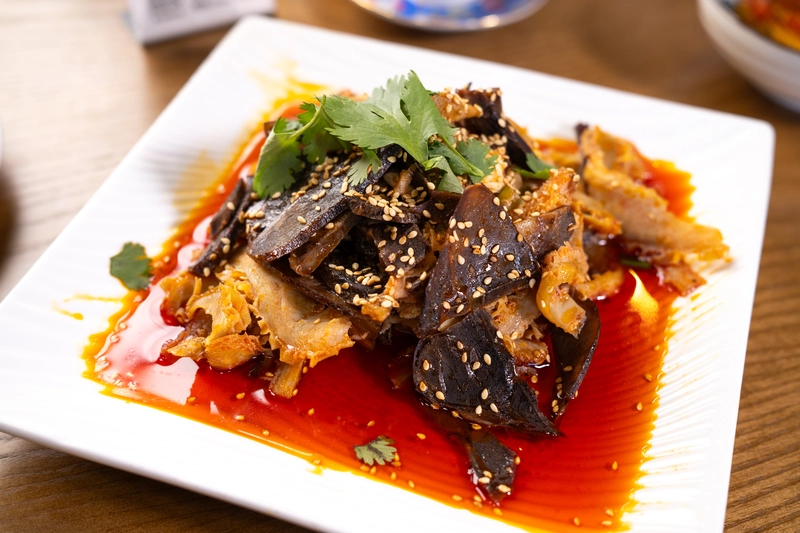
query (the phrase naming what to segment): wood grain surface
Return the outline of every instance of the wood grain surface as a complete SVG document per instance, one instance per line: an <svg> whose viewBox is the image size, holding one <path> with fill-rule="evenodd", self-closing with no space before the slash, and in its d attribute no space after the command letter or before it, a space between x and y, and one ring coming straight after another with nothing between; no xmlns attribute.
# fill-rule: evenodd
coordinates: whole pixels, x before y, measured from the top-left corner
<svg viewBox="0 0 800 533"><path fill-rule="evenodd" d="M778 134L771 200L744 375L725 531L800 531L800 156L800 116L778 107L757 92L719 57L697 21L695 4L688 0L553 0L538 15L509 27L475 34L442 35L408 30L376 19L345 0L280 0L278 17L377 38L486 59L633 92L763 119L773 124ZM224 34L222 29L144 49L132 40L123 20L125 0L1 0L0 5L0 121L3 133L0 173L0 298L4 297L111 172ZM0 433L0 531L236 531L301 532L305 529L171 486L89 462ZM741 154L741 164L747 166L747 154Z"/></svg>

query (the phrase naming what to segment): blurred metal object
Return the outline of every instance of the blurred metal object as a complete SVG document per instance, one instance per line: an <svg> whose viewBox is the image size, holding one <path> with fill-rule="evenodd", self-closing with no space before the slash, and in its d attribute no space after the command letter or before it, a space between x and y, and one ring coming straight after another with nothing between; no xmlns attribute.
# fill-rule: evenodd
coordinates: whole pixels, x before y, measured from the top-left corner
<svg viewBox="0 0 800 533"><path fill-rule="evenodd" d="M450 32L482 30L511 24L528 17L543 7L547 0L351 0L364 9L396 24L433 31Z"/></svg>

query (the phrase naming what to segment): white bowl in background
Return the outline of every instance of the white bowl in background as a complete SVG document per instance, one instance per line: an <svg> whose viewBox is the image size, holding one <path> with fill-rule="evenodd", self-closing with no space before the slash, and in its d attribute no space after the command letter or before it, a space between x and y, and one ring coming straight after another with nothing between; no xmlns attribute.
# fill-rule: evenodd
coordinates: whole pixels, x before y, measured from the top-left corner
<svg viewBox="0 0 800 533"><path fill-rule="evenodd" d="M800 53L777 43L748 26L722 0L698 0L698 7L700 22L722 56L738 71L768 96L780 104L796 111L800 112Z"/></svg>

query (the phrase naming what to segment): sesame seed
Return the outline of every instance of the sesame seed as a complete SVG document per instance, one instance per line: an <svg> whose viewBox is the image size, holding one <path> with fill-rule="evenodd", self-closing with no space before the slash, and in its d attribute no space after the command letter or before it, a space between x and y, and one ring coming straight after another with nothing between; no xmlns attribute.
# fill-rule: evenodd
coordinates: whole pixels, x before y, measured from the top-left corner
<svg viewBox="0 0 800 533"><path fill-rule="evenodd" d="M488 394L488 389L483 389L483 390L481 393L481 397L484 401L485 400L488 398L489 392Z"/></svg>
<svg viewBox="0 0 800 533"><path fill-rule="evenodd" d="M580 526L581 524L581 522L579 518L578 517L574 517L573 520L573 524L574 522L575 526Z"/></svg>
<svg viewBox="0 0 800 533"><path fill-rule="evenodd" d="M298 215L297 220L300 224L306 224L307 222L305 218L301 216L299 216Z"/></svg>
<svg viewBox="0 0 800 533"><path fill-rule="evenodd" d="M507 123L505 119L501 118L499 118L498 121L498 125L503 128L507 127Z"/></svg>
<svg viewBox="0 0 800 533"><path fill-rule="evenodd" d="M494 509L493 507L493 513L497 515L498 516L502 516L502 510L499 508L495 507Z"/></svg>
<svg viewBox="0 0 800 533"><path fill-rule="evenodd" d="M454 494L450 497L455 501L462 501L463 499L462 497L456 494Z"/></svg>
<svg viewBox="0 0 800 533"><path fill-rule="evenodd" d="M488 365L491 365L491 358L489 354L484 354L483 357L484 362Z"/></svg>
<svg viewBox="0 0 800 533"><path fill-rule="evenodd" d="M240 421L244 420L244 416L242 415L238 415L234 416L234 418L235 420Z"/></svg>
<svg viewBox="0 0 800 533"><path fill-rule="evenodd" d="M490 408L493 412L498 413L499 411L495 403L491 403L490 406Z"/></svg>
<svg viewBox="0 0 800 533"><path fill-rule="evenodd" d="M465 363L467 362L467 356L466 352L462 354L462 362Z"/></svg>
<svg viewBox="0 0 800 533"><path fill-rule="evenodd" d="M478 479L478 482L485 485L489 484L491 480L490 479L489 477L483 476Z"/></svg>
<svg viewBox="0 0 800 533"><path fill-rule="evenodd" d="M461 313L464 310L465 306L464 304L460 304L456 310L457 313Z"/></svg>
<svg viewBox="0 0 800 533"><path fill-rule="evenodd" d="M483 283L486 285L490 285L492 281L492 277L490 276L486 276L488 277L484 278Z"/></svg>
<svg viewBox="0 0 800 533"><path fill-rule="evenodd" d="M393 265L390 265L385 268L386 272L392 272L397 268Z"/></svg>
<svg viewBox="0 0 800 533"><path fill-rule="evenodd" d="M435 397L440 400L444 400L445 398L445 396L443 392L442 391L438 391L435 393Z"/></svg>
<svg viewBox="0 0 800 533"><path fill-rule="evenodd" d="M203 273L204 277L209 277L211 273L210 269L207 267L206 266L203 270Z"/></svg>
<svg viewBox="0 0 800 533"><path fill-rule="evenodd" d="M431 218L431 215L429 211L425 210L424 209L422 213L425 218Z"/></svg>
<svg viewBox="0 0 800 533"><path fill-rule="evenodd" d="M601 520L601 525L606 526L604 527L609 527L613 525L613 522L610 520L603 520L602 522Z"/></svg>
<svg viewBox="0 0 800 533"><path fill-rule="evenodd" d="M523 237L522 234L518 234L516 238L517 242L521 242L523 241Z"/></svg>
<svg viewBox="0 0 800 533"><path fill-rule="evenodd" d="M481 415L482 411L482 407L479 405L475 408L475 412L477 415Z"/></svg>
<svg viewBox="0 0 800 533"><path fill-rule="evenodd" d="M471 370L477 370L479 367L480 369L481 363L477 361L475 362L474 362L471 368L473 369Z"/></svg>
<svg viewBox="0 0 800 533"><path fill-rule="evenodd" d="M500 245L498 244L491 249L491 251L494 255L495 254L500 250Z"/></svg>
<svg viewBox="0 0 800 533"><path fill-rule="evenodd" d="M235 204L231 202L227 202L226 206L228 210L234 211L236 208Z"/></svg>
<svg viewBox="0 0 800 533"><path fill-rule="evenodd" d="M425 382L420 382L419 385L419 390L423 392L425 392L427 389L428 388Z"/></svg>
<svg viewBox="0 0 800 533"><path fill-rule="evenodd" d="M564 372L569 372L573 370L573 367L571 366L566 366L563 368Z"/></svg>
<svg viewBox="0 0 800 533"><path fill-rule="evenodd" d="M651 374L647 373L644 375L644 379L650 382L652 381L652 377Z"/></svg>
<svg viewBox="0 0 800 533"><path fill-rule="evenodd" d="M262 429L262 435L267 436L271 435L270 434L269 430L264 429L263 431Z"/></svg>
<svg viewBox="0 0 800 533"><path fill-rule="evenodd" d="M501 205L500 204L500 201L498 197L495 196L493 199L493 203L497 206Z"/></svg>
<svg viewBox="0 0 800 533"><path fill-rule="evenodd" d="M515 465L519 465L521 462L521 460L519 456L516 456L514 460Z"/></svg>
<svg viewBox="0 0 800 533"><path fill-rule="evenodd" d="M325 229L327 229L329 230L334 228L334 224L332 222L327 224L326 223Z"/></svg>
<svg viewBox="0 0 800 533"><path fill-rule="evenodd" d="M636 406L636 408L638 411L642 411L643 407L642 403L640 402L638 402Z"/></svg>
<svg viewBox="0 0 800 533"><path fill-rule="evenodd" d="M236 396L237 399L243 399L245 397L245 393L243 392L239 393Z"/></svg>
<svg viewBox="0 0 800 533"><path fill-rule="evenodd" d="M314 408L310 408L308 411L308 415L310 416L314 414L315 413L315 409Z"/></svg>
<svg viewBox="0 0 800 533"><path fill-rule="evenodd" d="M614 461L611 466L612 470L616 471L618 469L618 465L617 461Z"/></svg>
<svg viewBox="0 0 800 533"><path fill-rule="evenodd" d="M497 488L500 492L507 494L512 490L507 486L503 484L499 484Z"/></svg>
<svg viewBox="0 0 800 533"><path fill-rule="evenodd" d="M423 433L417 433L417 437L421 440L425 440L426 439L426 435Z"/></svg>
<svg viewBox="0 0 800 533"><path fill-rule="evenodd" d="M415 483L411 480L408 481L408 486L413 489L415 488Z"/></svg>
<svg viewBox="0 0 800 533"><path fill-rule="evenodd" d="M465 264L465 260L464 257L459 254L457 257L457 260L460 265L464 265Z"/></svg>
<svg viewBox="0 0 800 533"><path fill-rule="evenodd" d="M428 360L424 360L423 363L423 370L428 371L430 368L430 364Z"/></svg>
<svg viewBox="0 0 800 533"><path fill-rule="evenodd" d="M472 297L474 299L480 298L481 296L481 292L476 290L476 291L473 292Z"/></svg>
<svg viewBox="0 0 800 533"><path fill-rule="evenodd" d="M506 254L505 257L507 261L513 261L515 260L515 256L512 254Z"/></svg>
<svg viewBox="0 0 800 533"><path fill-rule="evenodd" d="M501 331L499 329L496 333L497 337L502 340L503 339L503 335Z"/></svg>
<svg viewBox="0 0 800 533"><path fill-rule="evenodd" d="M439 210L443 210L445 206L444 205L443 203L435 203L434 206Z"/></svg>
<svg viewBox="0 0 800 533"><path fill-rule="evenodd" d="M499 218L502 220L505 220L507 216L506 212L505 211L501 211L499 214Z"/></svg>
<svg viewBox="0 0 800 533"><path fill-rule="evenodd" d="M392 472L390 476L390 479L393 481L397 479L397 474L396 472Z"/></svg>
<svg viewBox="0 0 800 533"><path fill-rule="evenodd" d="M385 300L381 302L381 307L386 308L391 308L393 305L392 301L388 300Z"/></svg>

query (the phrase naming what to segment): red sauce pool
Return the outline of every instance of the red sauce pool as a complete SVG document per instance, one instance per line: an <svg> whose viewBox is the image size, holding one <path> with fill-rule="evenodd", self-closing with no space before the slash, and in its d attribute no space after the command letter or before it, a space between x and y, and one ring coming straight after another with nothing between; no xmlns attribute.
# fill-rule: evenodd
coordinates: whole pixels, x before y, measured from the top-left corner
<svg viewBox="0 0 800 533"><path fill-rule="evenodd" d="M452 506L465 508L529 530L574 531L578 521L583 529L624 530L619 516L635 503L632 498L651 435L657 402L658 379L667 344L674 294L659 285L655 274L647 270L631 271L619 295L598 303L602 324L599 345L578 397L571 403L559 426L564 435L557 438L532 437L500 431L495 434L522 458L513 492L498 509L484 501L471 483L466 455L434 427L414 396L410 383L395 389L389 378L389 363L397 358L391 347L371 352L353 348L320 363L303 376L298 395L289 401L270 395L267 381L247 376L248 365L226 372L212 370L203 362L159 358L160 345L178 334L180 329L166 324L158 311L164 293L156 284L163 277L188 266L192 251L205 245L205 221L217 209L238 177L252 168L264 139L262 132L243 150L239 161L208 193L156 259L154 284L147 292L129 294L122 310L110 319L108 331L93 336L85 353L88 377L106 385L106 393L155 407L256 439L328 468L350 471L411 490ZM393 438L401 461L366 472L356 457L352 446L368 443L381 434ZM651 179L680 213L688 204L688 175L654 162ZM545 369L537 385L545 413L553 378Z"/></svg>

